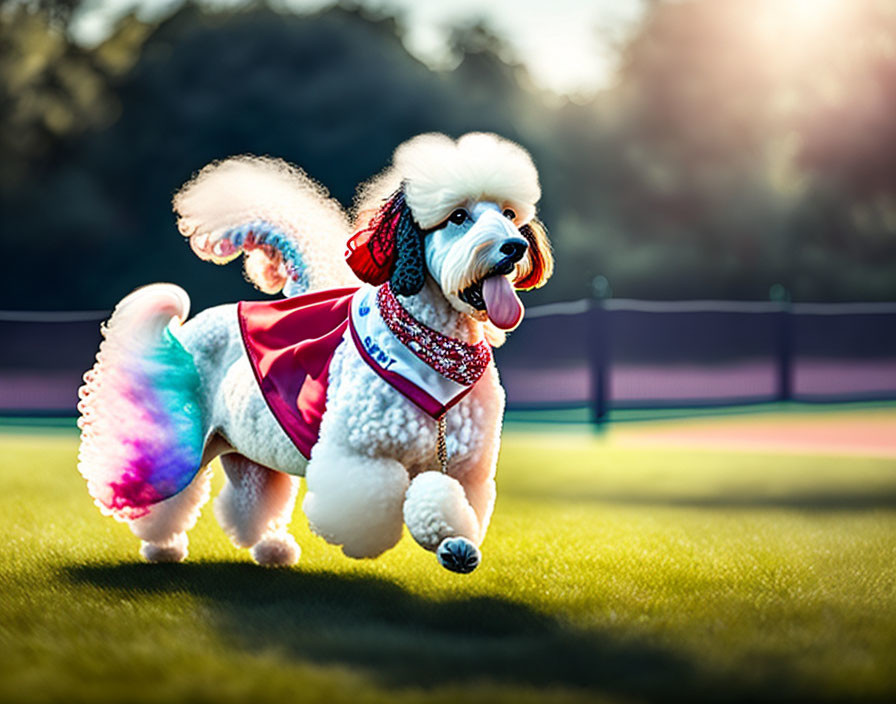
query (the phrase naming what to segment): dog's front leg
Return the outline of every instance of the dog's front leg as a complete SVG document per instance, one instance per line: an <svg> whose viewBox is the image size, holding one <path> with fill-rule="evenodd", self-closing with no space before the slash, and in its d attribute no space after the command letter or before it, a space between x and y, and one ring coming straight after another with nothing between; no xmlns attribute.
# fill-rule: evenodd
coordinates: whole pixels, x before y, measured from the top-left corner
<svg viewBox="0 0 896 704"><path fill-rule="evenodd" d="M392 458L366 456L323 437L313 449L306 473L307 492L302 505L311 530L332 544L340 545L347 556L358 558L373 558L394 546L402 536L402 504L409 480L406 467Z"/></svg>
<svg viewBox="0 0 896 704"><path fill-rule="evenodd" d="M448 475L437 471L425 471L415 477L407 492L404 508L405 522L416 541L425 548L436 552L441 565L450 570L463 573L470 572L478 566L481 557L478 549L485 537L495 503L496 486L494 481L501 430L500 415L503 395L493 394L486 407L489 415L479 419L480 432L476 434L473 446L459 452L456 434L448 438L448 455L453 458Z"/></svg>
<svg viewBox="0 0 896 704"><path fill-rule="evenodd" d="M470 504L463 485L455 478L437 471L426 471L416 476L408 488L403 507L404 521L415 540L426 549L436 552L440 563L449 570L465 573L474 570L481 560L478 548L481 538L480 522L474 507Z"/></svg>

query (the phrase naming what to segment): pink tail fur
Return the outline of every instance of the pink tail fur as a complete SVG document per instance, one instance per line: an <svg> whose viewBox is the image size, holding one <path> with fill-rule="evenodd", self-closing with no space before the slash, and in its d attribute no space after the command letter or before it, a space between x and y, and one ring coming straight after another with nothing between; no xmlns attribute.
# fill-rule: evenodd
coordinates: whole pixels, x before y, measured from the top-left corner
<svg viewBox="0 0 896 704"><path fill-rule="evenodd" d="M203 441L200 405L198 401L199 377L192 358L170 330L173 319L185 320L189 310L189 298L183 289L171 284L155 284L134 291L119 303L102 331L105 340L101 343L95 366L84 375L85 384L79 391L81 442L79 453L79 470L87 481L89 492L102 512L123 520L133 520L147 514L153 504L175 495L187 486L199 470Z"/></svg>

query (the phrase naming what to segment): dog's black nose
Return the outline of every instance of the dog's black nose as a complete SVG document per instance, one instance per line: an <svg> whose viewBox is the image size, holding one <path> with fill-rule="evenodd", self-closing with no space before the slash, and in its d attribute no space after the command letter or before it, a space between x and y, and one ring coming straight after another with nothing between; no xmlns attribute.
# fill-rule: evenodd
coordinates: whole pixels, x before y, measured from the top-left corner
<svg viewBox="0 0 896 704"><path fill-rule="evenodd" d="M527 244L520 242L505 242L500 248L500 253L507 255L514 262L521 260L524 255L527 248Z"/></svg>

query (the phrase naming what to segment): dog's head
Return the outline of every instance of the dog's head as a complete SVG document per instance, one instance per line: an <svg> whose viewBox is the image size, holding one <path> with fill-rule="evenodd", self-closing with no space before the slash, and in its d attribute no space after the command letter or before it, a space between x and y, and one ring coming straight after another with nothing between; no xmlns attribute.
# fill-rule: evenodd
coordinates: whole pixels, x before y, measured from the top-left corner
<svg viewBox="0 0 896 704"><path fill-rule="evenodd" d="M553 258L544 228L535 217L535 206L540 196L537 172L528 154L517 145L492 134L470 133L455 141L441 134L420 135L397 148L392 167L361 191L357 218L359 229L349 242L348 262L360 279L376 285L388 280L397 294L408 296L420 292L428 274L437 282L443 294L456 310L505 330L516 327L524 311L515 291L541 287L553 272Z"/></svg>

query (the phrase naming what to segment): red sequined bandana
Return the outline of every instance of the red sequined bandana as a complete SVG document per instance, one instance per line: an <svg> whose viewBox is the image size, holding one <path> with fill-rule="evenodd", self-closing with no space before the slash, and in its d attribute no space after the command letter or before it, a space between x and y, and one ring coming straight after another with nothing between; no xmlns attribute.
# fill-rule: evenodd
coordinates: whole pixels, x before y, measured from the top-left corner
<svg viewBox="0 0 896 704"><path fill-rule="evenodd" d="M445 377L457 383L469 386L476 383L485 371L491 360L491 350L484 340L473 345L444 335L419 322L404 309L386 283L377 289L377 304L381 317L391 332L422 361Z"/></svg>

